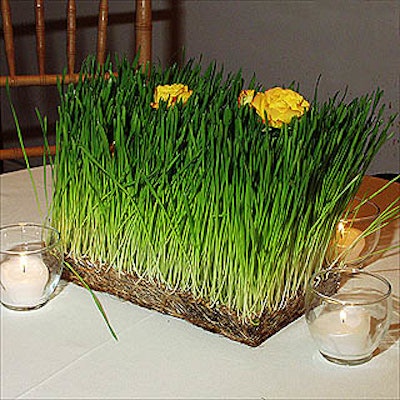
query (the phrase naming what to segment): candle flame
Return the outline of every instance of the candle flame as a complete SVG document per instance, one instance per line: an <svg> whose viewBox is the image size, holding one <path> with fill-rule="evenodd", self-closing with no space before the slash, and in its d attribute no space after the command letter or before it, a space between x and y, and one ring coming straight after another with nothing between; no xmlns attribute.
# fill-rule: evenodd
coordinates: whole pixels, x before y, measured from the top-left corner
<svg viewBox="0 0 400 400"><path fill-rule="evenodd" d="M338 227L338 231L340 235L341 239L343 239L345 235L345 226L343 222L339 222Z"/></svg>
<svg viewBox="0 0 400 400"><path fill-rule="evenodd" d="M20 258L20 263L23 273L27 272L26 271L27 261L27 257L25 255L21 255Z"/></svg>
<svg viewBox="0 0 400 400"><path fill-rule="evenodd" d="M347 321L346 320L347 315L345 310L343 308L340 312L340 319L343 324Z"/></svg>

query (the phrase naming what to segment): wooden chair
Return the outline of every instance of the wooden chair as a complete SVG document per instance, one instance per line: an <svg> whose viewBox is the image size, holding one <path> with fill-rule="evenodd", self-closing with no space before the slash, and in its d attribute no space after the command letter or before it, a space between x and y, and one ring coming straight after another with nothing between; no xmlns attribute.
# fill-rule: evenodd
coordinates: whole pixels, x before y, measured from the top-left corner
<svg viewBox="0 0 400 400"><path fill-rule="evenodd" d="M36 49L38 68L38 73L34 75L24 75L16 73L16 65L13 26L9 0L1 0L1 11L3 26L3 36L8 68L8 75L0 76L0 87L5 87L7 81L10 87L25 86L43 86L56 85L58 78L62 77L63 70L56 74L46 74L45 55L45 0L35 0L34 4L36 23ZM144 65L151 61L152 29L152 17L151 0L130 0L136 2L135 35L135 51L140 51L139 64ZM65 83L76 82L79 76L75 68L77 29L76 0L68 0L66 10L66 51L67 61ZM106 56L106 45L109 10L108 0L99 0L99 7L97 33L97 44L96 55L98 63L104 63ZM23 154L21 148L12 148L4 149L0 147L0 160L23 159ZM45 150L42 146L26 147L26 152L29 157L42 156ZM55 146L51 146L50 151L54 155Z"/></svg>

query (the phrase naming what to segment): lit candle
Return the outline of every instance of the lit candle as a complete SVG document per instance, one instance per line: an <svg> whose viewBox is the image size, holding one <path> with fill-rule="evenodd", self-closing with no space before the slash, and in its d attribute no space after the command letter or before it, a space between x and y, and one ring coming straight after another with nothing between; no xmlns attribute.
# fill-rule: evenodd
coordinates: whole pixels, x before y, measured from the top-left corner
<svg viewBox="0 0 400 400"><path fill-rule="evenodd" d="M344 261L353 261L359 258L365 246L365 239L360 237L362 231L356 228L352 227L346 227L341 221L338 225L336 236L336 240L334 244L335 251L334 252L335 257L340 257L343 253L344 257L341 259Z"/></svg>
<svg viewBox="0 0 400 400"><path fill-rule="evenodd" d="M43 295L43 291L49 279L49 272L47 267L39 257L33 255L14 256L9 258L0 265L0 274L2 289L3 301L8 304L16 307L31 306L35 306L39 304Z"/></svg>
<svg viewBox="0 0 400 400"><path fill-rule="evenodd" d="M315 340L319 343L321 352L334 357L341 356L358 356L363 355L369 352L371 344L370 333L370 323L371 317L362 307L344 307L343 309L323 313L314 320L310 325L310 330Z"/></svg>

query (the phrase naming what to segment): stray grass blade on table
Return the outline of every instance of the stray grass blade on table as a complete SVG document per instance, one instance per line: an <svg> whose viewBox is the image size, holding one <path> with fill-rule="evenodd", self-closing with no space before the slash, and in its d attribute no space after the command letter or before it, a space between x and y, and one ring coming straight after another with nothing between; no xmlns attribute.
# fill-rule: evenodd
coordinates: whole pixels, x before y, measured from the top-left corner
<svg viewBox="0 0 400 400"><path fill-rule="evenodd" d="M338 95L321 105L315 99L309 103L296 93L296 108L286 104L285 91L280 89L275 100L270 98L277 88L264 92L254 79L246 89L240 73L227 75L213 63L205 68L193 60L181 67L175 65L164 69L154 65L149 74L124 60L116 60L117 74L113 75L110 60L102 68L89 58L82 70L82 76L89 76L75 85L59 86L61 101L56 129L57 152L52 162L54 182L51 216L52 224L60 231L65 243L67 256L95 281L103 274L112 273L115 280L108 284L105 278L95 288L121 294L115 288L128 277L135 277L134 290L144 285L152 300L144 305L140 296L132 294L134 302L182 317L179 304L166 311L162 307L176 294L210 311L203 323L198 316L187 320L245 343L256 345L301 314L304 288L311 275L320 268L337 221L356 192L371 160L388 137L393 119L382 125L381 90L347 102ZM261 325L269 325L263 319L283 312L292 302L297 309L279 325L252 341L247 336ZM239 326L249 327L249 333L236 335L218 328L212 318L224 313ZM288 121L275 116L283 104L293 112Z"/></svg>

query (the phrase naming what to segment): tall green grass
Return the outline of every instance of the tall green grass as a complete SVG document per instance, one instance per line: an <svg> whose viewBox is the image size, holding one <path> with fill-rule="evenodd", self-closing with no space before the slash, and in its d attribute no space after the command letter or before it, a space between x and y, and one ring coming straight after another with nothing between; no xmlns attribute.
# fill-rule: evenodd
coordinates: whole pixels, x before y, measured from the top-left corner
<svg viewBox="0 0 400 400"><path fill-rule="evenodd" d="M347 204L356 192L370 162L387 138L393 119L382 125L381 91L346 102L338 95L323 104L313 102L308 113L280 129L268 128L250 107L238 107L237 97L244 87L241 73L227 75L213 63L204 69L193 60L181 67L175 65L165 69L155 66L148 75L125 60L116 60L117 76L110 74L112 67L110 60L102 68L89 58L81 73L91 79L82 79L77 85L59 86L61 102L56 130L57 153L53 161L54 187L51 215L53 225L60 231L70 257L77 259L84 256L120 271L136 273L140 277L187 292L214 305L226 305L245 319L254 319L266 309L275 310L304 288L311 275L321 266L334 227ZM182 83L194 91L188 102L168 109L163 101L157 111L150 107L156 85ZM253 81L251 88L261 87Z"/></svg>

